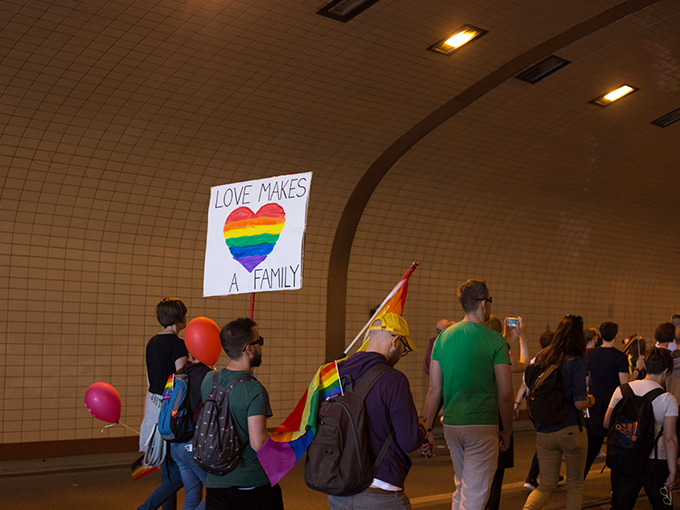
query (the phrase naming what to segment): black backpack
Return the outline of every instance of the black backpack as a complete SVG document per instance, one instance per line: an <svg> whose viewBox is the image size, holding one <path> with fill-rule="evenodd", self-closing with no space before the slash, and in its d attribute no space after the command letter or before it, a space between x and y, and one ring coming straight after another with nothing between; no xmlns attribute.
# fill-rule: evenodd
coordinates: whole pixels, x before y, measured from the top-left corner
<svg viewBox="0 0 680 510"><path fill-rule="evenodd" d="M305 482L309 488L331 495L346 496L357 494L367 488L372 482L376 471L392 440L393 432L387 437L374 464L371 464L367 442L367 421L365 405L365 397L378 379L392 367L386 364L381 364L372 368L354 389L350 381L343 385L344 395L339 395L323 403L318 416L317 432L308 449L305 464Z"/></svg>
<svg viewBox="0 0 680 510"><path fill-rule="evenodd" d="M209 473L222 476L233 470L238 464L244 448L240 443L229 408L229 393L231 389L242 382L255 379L251 374L243 375L234 380L226 388L219 385L219 372L215 371L213 375L213 384L210 392L204 401L197 422L193 440L193 459L204 470Z"/></svg>
<svg viewBox="0 0 680 510"><path fill-rule="evenodd" d="M607 438L607 446L606 465L613 471L626 475L635 476L641 473L652 451L655 447L663 431L663 427L655 436L655 421L652 403L654 399L666 391L659 387L641 396L635 395L628 383L620 386L622 398L616 405L613 411Z"/></svg>
<svg viewBox="0 0 680 510"><path fill-rule="evenodd" d="M567 400L563 386L561 365L554 364L544 368L538 364L527 366L525 373L525 382L530 389L527 399L529 414L532 420L547 424L557 425L563 423L568 417L573 403Z"/></svg>
<svg viewBox="0 0 680 510"><path fill-rule="evenodd" d="M169 398L163 400L161 410L159 415L158 430L162 438L169 442L183 443L189 441L193 435L194 429L191 410L189 403L189 376L183 373L181 369L171 376L173 380L172 385L172 391Z"/></svg>

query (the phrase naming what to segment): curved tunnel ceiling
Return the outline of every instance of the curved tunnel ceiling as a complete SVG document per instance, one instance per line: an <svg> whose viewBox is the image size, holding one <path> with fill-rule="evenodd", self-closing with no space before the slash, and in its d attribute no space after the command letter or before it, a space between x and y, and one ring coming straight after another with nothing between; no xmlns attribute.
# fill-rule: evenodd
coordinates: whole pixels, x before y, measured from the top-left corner
<svg viewBox="0 0 680 510"><path fill-rule="evenodd" d="M332 360L336 352L343 352L345 344L345 313L347 301L347 280L353 241L366 207L384 177L402 157L421 141L470 105L528 67L567 47L572 44L659 2L659 0L629 0L604 11L574 26L517 56L466 89L416 124L386 149L367 170L353 191L345 207L336 231L329 264L327 293L326 358ZM440 156L447 151L440 149L446 145L445 137L438 136L438 143L427 144L429 151L419 151L415 158L422 157L439 152ZM475 122L474 118L469 120L470 124L458 127L458 133L463 132ZM478 139L484 139L484 126L477 125ZM524 94L527 102L534 100L531 94ZM507 107L501 98L499 111ZM424 167L439 166L422 162ZM496 139L497 133L493 136L489 133L488 139ZM522 103L522 108L531 108L526 103ZM516 119L507 119L511 126ZM599 89L605 92L611 90L611 84L609 89ZM518 143L528 143L525 138ZM516 115L522 115L522 111L516 111ZM581 95L580 100L584 102L585 97ZM639 84L641 78L636 75ZM658 103L665 104L662 99ZM671 166L674 157L669 162Z"/></svg>

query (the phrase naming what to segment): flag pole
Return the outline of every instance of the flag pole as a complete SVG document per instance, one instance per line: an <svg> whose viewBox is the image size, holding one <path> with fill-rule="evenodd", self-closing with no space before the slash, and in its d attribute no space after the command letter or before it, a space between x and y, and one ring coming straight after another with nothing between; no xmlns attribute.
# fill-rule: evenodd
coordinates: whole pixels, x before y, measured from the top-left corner
<svg viewBox="0 0 680 510"><path fill-rule="evenodd" d="M254 292L253 292L250 297L250 303L249 318L252 320L254 317L255 294Z"/></svg>
<svg viewBox="0 0 680 510"><path fill-rule="evenodd" d="M341 359L346 357L361 336L365 333L367 329L381 312L386 303L392 298L399 289L403 286L404 282L408 282L408 279L412 273L420 263L414 260L408 270L384 300L361 330L350 344L345 350L337 359Z"/></svg>

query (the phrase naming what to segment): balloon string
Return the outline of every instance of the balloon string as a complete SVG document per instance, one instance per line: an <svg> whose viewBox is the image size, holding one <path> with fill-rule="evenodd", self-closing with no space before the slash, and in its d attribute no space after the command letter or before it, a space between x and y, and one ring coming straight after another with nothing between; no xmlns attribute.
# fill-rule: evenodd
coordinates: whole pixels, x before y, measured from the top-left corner
<svg viewBox="0 0 680 510"><path fill-rule="evenodd" d="M105 426L101 431L102 434L106 429L115 425L120 425L124 427L138 435L140 435L140 432L132 428L125 424L120 422L115 422L117 423L112 423Z"/></svg>

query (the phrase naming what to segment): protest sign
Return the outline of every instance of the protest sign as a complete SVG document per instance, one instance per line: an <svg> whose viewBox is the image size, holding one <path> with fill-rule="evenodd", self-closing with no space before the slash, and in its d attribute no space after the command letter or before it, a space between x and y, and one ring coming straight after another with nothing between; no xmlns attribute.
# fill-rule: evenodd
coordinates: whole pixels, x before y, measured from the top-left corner
<svg viewBox="0 0 680 510"><path fill-rule="evenodd" d="M203 297L270 291L300 289L302 284L302 265L303 243L312 173L308 172L212 187L208 215L208 225L204 274Z"/></svg>

